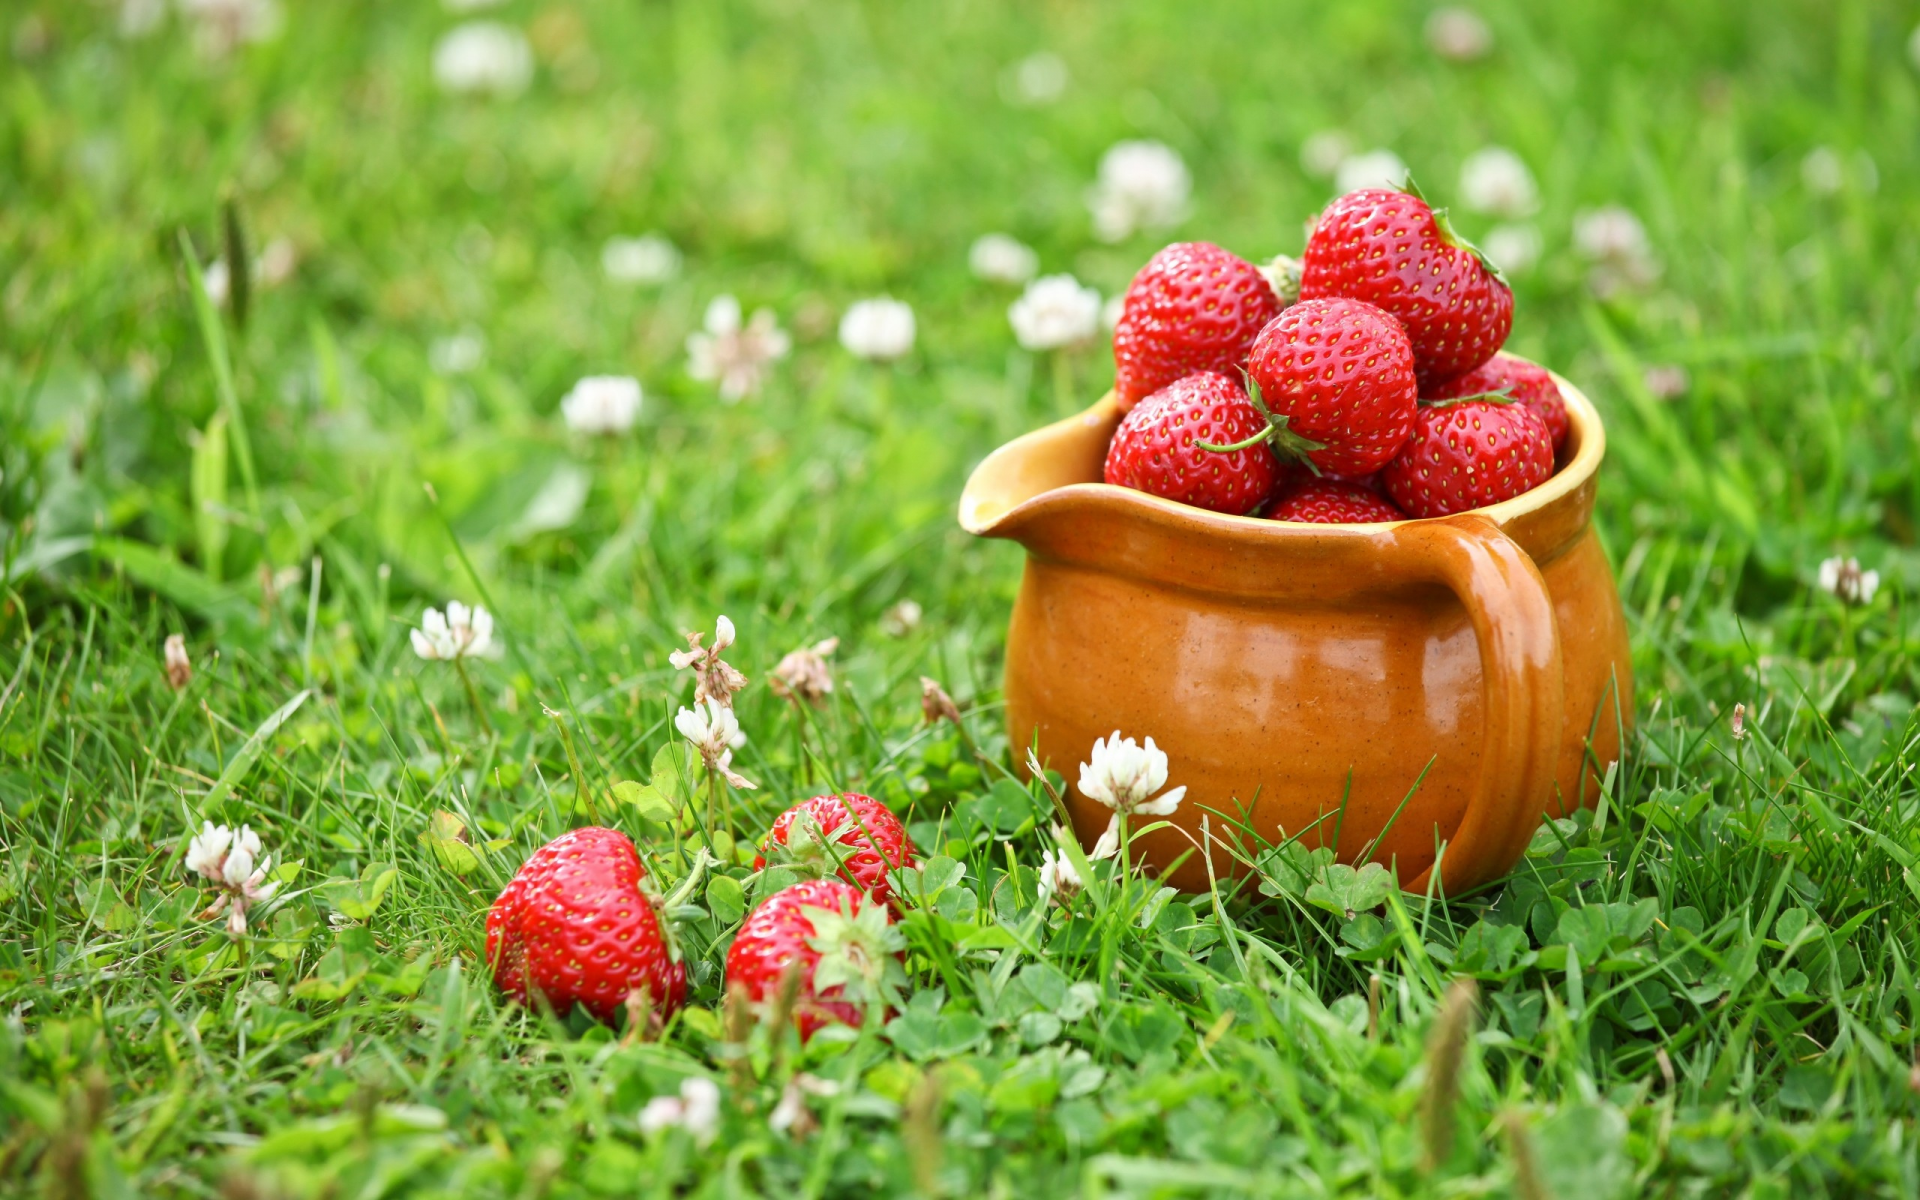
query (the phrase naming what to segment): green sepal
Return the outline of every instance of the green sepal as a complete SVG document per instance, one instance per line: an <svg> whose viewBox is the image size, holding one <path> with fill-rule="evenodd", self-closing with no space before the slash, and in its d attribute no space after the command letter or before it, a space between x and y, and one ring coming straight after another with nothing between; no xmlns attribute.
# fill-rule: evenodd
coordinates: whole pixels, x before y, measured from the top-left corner
<svg viewBox="0 0 1920 1200"><path fill-rule="evenodd" d="M1325 449L1327 444L1313 441L1288 429L1290 418L1286 415L1273 413L1264 403L1258 384L1243 371L1243 376L1249 399L1267 423L1261 431L1239 442L1223 445L1195 441L1197 448L1218 453L1231 453L1254 445L1267 444L1277 459L1283 463L1299 461L1317 477L1322 473L1309 456L1312 452Z"/></svg>
<svg viewBox="0 0 1920 1200"><path fill-rule="evenodd" d="M1448 209L1443 207L1434 208L1421 191L1409 170L1399 190L1427 204L1443 241L1449 245L1469 252L1493 278L1504 286L1511 287L1500 268L1488 258L1482 250L1455 230L1451 223Z"/></svg>

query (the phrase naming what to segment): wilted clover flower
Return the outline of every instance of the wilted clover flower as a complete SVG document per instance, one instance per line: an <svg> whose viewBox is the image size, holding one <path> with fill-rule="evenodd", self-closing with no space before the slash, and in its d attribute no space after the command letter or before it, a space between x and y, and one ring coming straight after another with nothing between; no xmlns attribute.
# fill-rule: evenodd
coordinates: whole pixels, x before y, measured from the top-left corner
<svg viewBox="0 0 1920 1200"><path fill-rule="evenodd" d="M838 637L830 637L812 645L791 651L781 659L769 676L769 686L776 695L795 704L804 703L819 707L833 690L834 684L832 674L826 659L834 653L838 645Z"/></svg>
<svg viewBox="0 0 1920 1200"><path fill-rule="evenodd" d="M730 707L733 695L747 685L747 677L720 658L721 653L733 645L736 639L735 626L727 616L721 615L717 620L713 645L702 647L703 633L687 632L688 650L672 652L669 656L670 663L677 670L693 670L696 680L695 703L712 700L724 707Z"/></svg>
<svg viewBox="0 0 1920 1200"><path fill-rule="evenodd" d="M717 383L721 399L733 403L761 389L774 361L787 356L792 343L769 309L756 310L750 322L743 324L741 305L731 294L716 297L707 307L702 330L688 336L689 374L697 380Z"/></svg>
<svg viewBox="0 0 1920 1200"><path fill-rule="evenodd" d="M1880 580L1876 570L1863 570L1856 558L1835 556L1825 560L1819 565L1817 578L1820 588L1850 606L1864 606L1871 603L1877 592Z"/></svg>

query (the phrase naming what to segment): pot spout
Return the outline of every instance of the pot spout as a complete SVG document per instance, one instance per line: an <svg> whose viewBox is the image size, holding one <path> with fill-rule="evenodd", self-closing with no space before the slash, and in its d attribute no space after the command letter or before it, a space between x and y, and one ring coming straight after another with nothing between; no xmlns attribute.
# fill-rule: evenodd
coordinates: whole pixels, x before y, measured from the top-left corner
<svg viewBox="0 0 1920 1200"><path fill-rule="evenodd" d="M1101 480L1108 443L1122 415L1111 392L1092 408L1021 436L992 452L972 473L960 499L958 517L963 529L980 536L1018 538L1022 523L1014 514L1030 501L1045 493L1076 484L1097 484Z"/></svg>

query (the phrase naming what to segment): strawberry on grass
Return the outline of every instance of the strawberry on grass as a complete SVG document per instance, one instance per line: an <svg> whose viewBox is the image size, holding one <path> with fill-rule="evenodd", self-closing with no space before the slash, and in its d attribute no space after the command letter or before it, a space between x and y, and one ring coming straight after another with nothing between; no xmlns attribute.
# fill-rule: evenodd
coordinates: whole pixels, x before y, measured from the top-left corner
<svg viewBox="0 0 1920 1200"><path fill-rule="evenodd" d="M728 990L742 988L749 1002L770 1003L779 993L789 964L797 964L793 1016L803 1040L834 1022L860 1027L870 1015L882 1022L899 1009L906 979L902 963L905 941L902 931L892 923L888 908L844 880L832 878L799 882L768 897L748 915L728 952L725 975Z"/></svg>
<svg viewBox="0 0 1920 1200"><path fill-rule="evenodd" d="M753 868L763 870L770 864L787 867L806 879L836 876L858 887L883 904L897 907L887 873L900 868L919 865L918 851L898 817L881 802L861 793L813 796L778 815L760 846Z"/></svg>
<svg viewBox="0 0 1920 1200"><path fill-rule="evenodd" d="M1504 280L1477 249L1454 233L1443 210L1433 210L1408 180L1407 190L1365 188L1340 197L1321 213L1309 237L1302 260L1301 299L1348 297L1377 305L1403 324L1409 337L1421 386L1428 389L1481 366L1502 346L1511 328L1514 296Z"/></svg>
<svg viewBox="0 0 1920 1200"><path fill-rule="evenodd" d="M1152 394L1126 414L1112 438L1103 473L1104 481L1218 512L1245 516L1258 511L1273 493L1284 472L1272 453L1256 443L1269 424L1237 379L1215 370L1186 376ZM1240 446L1222 451L1217 444L1237 442Z"/></svg>
<svg viewBox="0 0 1920 1200"><path fill-rule="evenodd" d="M535 851L494 902L486 922L485 952L496 986L520 1003L533 1005L537 995L562 1018L577 1005L610 1025L633 993L644 992L654 1014L664 1019L686 1002L687 972L656 909L656 899L642 889L647 876L632 841L623 833L602 827L586 827L561 835Z"/></svg>
<svg viewBox="0 0 1920 1200"><path fill-rule="evenodd" d="M1257 333L1284 307L1262 269L1214 244L1197 242L1171 244L1154 255L1135 277L1125 294L1113 341L1116 369L1115 390L1123 412L1180 378L1202 371L1238 372Z"/></svg>

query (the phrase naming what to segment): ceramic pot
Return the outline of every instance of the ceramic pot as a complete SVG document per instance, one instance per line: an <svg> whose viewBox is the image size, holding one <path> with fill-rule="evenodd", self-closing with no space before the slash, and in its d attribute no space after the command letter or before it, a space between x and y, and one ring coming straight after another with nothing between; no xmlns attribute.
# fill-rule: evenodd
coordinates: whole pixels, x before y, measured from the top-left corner
<svg viewBox="0 0 1920 1200"><path fill-rule="evenodd" d="M1170 756L1170 784L1189 787L1173 824L1136 842L1136 853L1190 891L1207 887L1207 865L1197 852L1203 814L1216 840L1241 823L1244 848L1298 834L1307 844L1333 846L1340 861L1391 864L1406 889L1456 895L1504 875L1521 856L1544 813L1591 803L1633 717L1627 629L1614 580L1590 521L1605 432L1586 396L1558 377L1572 425L1554 477L1505 503L1449 517L1371 525L1307 525L1225 516L1100 482L1107 445L1121 415L1114 398L1000 447L973 472L960 502L959 521L972 534L1016 540L1029 552L1010 626L1004 682L1010 735L1017 753L1036 741L1041 762L1065 775L1076 834L1090 847L1111 814L1071 786L1095 739L1114 732L1153 739ZM1246 869L1226 845L1210 844L1213 869L1225 878Z"/></svg>

